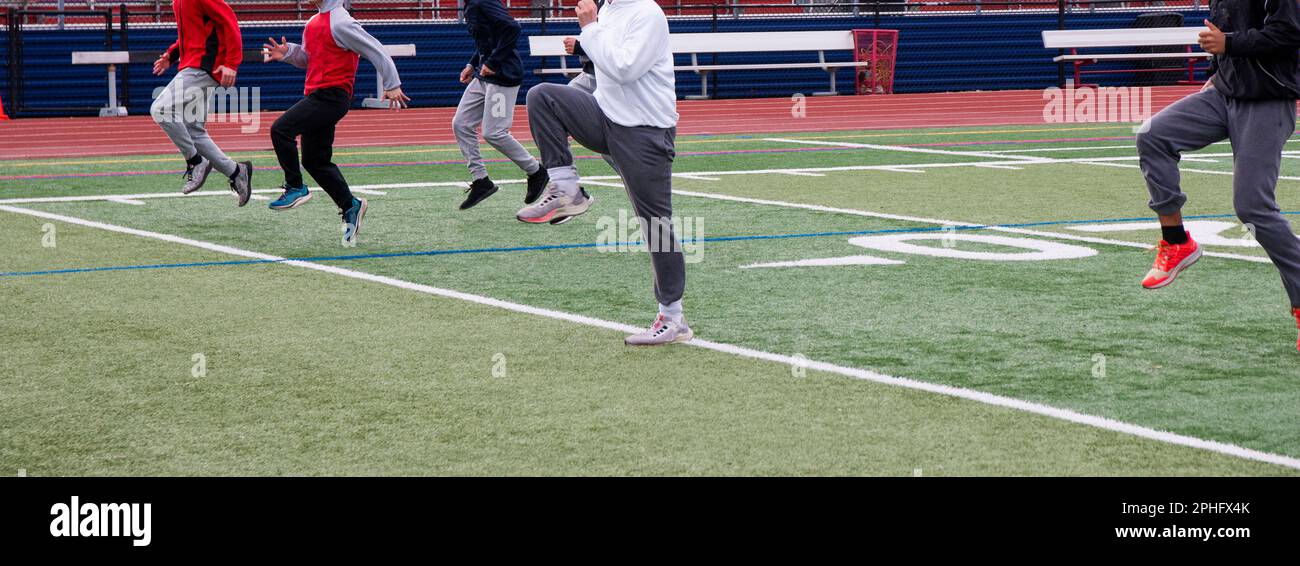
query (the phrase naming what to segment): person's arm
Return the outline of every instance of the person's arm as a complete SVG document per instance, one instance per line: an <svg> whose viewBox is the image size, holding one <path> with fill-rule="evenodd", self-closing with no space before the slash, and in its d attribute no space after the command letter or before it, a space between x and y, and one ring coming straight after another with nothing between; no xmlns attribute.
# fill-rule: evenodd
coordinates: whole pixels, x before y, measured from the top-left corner
<svg viewBox="0 0 1300 566"><path fill-rule="evenodd" d="M480 11L491 29L492 37L496 40L492 53L488 54L483 63L494 71L500 71L505 65L504 60L510 56L515 50L520 32L520 24L512 17L500 2L493 0L488 0L479 3Z"/></svg>
<svg viewBox="0 0 1300 566"><path fill-rule="evenodd" d="M384 92L383 98L389 101L392 109L405 108L410 99L401 90L401 81L393 61L379 41L362 28L360 24L340 9L335 12L342 12L342 17L337 13L331 17L331 31L333 39L340 47L357 53L372 63L378 71Z"/></svg>
<svg viewBox="0 0 1300 566"><path fill-rule="evenodd" d="M1254 57L1293 52L1300 48L1300 11L1297 7L1297 0L1265 0L1264 28L1258 29L1251 29L1226 35L1225 51L1228 55Z"/></svg>
<svg viewBox="0 0 1300 566"><path fill-rule="evenodd" d="M475 50L471 58L467 63L467 67L474 68L476 69L482 61L482 55L478 49L476 39L472 37L473 33L471 27L471 38L474 39ZM462 17L467 21L471 21L471 11L477 10L477 4L475 3L465 2L465 12Z"/></svg>
<svg viewBox="0 0 1300 566"><path fill-rule="evenodd" d="M216 65L227 67L233 71L237 70L243 59L243 51L242 36L237 18L232 8L222 0L203 0L199 5L204 14L213 21L218 35L220 47L216 59Z"/></svg>
<svg viewBox="0 0 1300 566"><path fill-rule="evenodd" d="M627 28L627 33L615 36L598 21L584 27L579 38L587 55L600 70L602 79L618 84L634 83L651 70L669 48L668 26L665 18L656 14L642 13L634 16Z"/></svg>
<svg viewBox="0 0 1300 566"><path fill-rule="evenodd" d="M292 43L286 43L287 51L282 61L304 70L308 67L309 59L308 53L303 45Z"/></svg>
<svg viewBox="0 0 1300 566"><path fill-rule="evenodd" d="M383 45L371 35L353 18L331 17L331 30L334 41L341 47L359 54L375 66L382 80L382 86L384 90L392 90L401 86L400 78L392 58L386 52Z"/></svg>
<svg viewBox="0 0 1300 566"><path fill-rule="evenodd" d="M181 47L179 35L177 41L172 44L163 54L168 58L170 64L175 64L180 60Z"/></svg>
<svg viewBox="0 0 1300 566"><path fill-rule="evenodd" d="M263 43L264 62L271 61L281 61L306 70L309 60L307 52L302 45L290 43L283 36L278 42L273 38L268 37L268 43Z"/></svg>
<svg viewBox="0 0 1300 566"><path fill-rule="evenodd" d="M167 50L160 54L159 58L153 63L153 75L162 75L169 68L179 60L179 46L180 42L178 37L177 42L173 43Z"/></svg>

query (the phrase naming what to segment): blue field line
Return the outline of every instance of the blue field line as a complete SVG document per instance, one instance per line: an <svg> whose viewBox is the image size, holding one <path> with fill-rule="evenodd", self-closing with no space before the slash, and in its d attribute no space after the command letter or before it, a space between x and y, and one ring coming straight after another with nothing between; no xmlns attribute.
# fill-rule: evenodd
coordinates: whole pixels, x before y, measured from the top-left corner
<svg viewBox="0 0 1300 566"><path fill-rule="evenodd" d="M294 257L271 260L263 259L92 267L16 272L0 272L0 277L22 277L120 271L261 265L298 261L317 263L432 256L592 249L611 247L618 249L634 246L640 246L642 242L608 242L602 243L562 244L524 246L434 250L329 256ZM961 231L975 231L1000 228L1027 228L1053 226L1155 221L1149 217L1053 221L961 226L945 226L784 234L713 237L684 241L683 244L773 240L939 232L948 230ZM1183 217L1186 220L1235 218L1234 214L1206 214ZM1287 215L1300 215L1300 211L1281 213Z"/></svg>

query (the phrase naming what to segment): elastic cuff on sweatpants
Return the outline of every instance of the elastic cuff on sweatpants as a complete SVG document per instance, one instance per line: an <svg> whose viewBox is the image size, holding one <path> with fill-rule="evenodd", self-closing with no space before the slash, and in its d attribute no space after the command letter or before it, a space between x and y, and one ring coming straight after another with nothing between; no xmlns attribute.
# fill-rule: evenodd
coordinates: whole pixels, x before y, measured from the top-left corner
<svg viewBox="0 0 1300 566"><path fill-rule="evenodd" d="M1159 203L1151 202L1149 204L1150 209L1154 211L1157 215L1166 216L1179 213L1185 204L1187 199L1186 195L1180 195L1177 198Z"/></svg>

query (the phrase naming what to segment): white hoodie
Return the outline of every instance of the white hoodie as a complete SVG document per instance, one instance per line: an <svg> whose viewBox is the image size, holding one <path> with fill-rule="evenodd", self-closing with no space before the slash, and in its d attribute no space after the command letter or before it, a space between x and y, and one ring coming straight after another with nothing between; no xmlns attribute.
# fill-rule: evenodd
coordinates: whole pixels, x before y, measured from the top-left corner
<svg viewBox="0 0 1300 566"><path fill-rule="evenodd" d="M599 20L583 28L579 40L584 50L596 66L597 89L595 95L602 110L611 121L626 127L649 126L664 128L675 127L677 122L675 81L667 18L655 0L608 0L599 12Z"/></svg>

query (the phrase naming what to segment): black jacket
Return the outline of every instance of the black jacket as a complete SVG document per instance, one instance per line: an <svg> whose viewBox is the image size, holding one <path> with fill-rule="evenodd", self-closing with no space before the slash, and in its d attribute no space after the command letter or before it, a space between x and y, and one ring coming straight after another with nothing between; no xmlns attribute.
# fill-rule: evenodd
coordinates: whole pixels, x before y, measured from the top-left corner
<svg viewBox="0 0 1300 566"><path fill-rule="evenodd" d="M1211 21L1226 34L1226 53L1215 57L1212 66L1214 87L1229 98L1248 100L1300 99L1300 81L1297 77L1300 62L1300 0L1214 0L1211 6Z"/></svg>
<svg viewBox="0 0 1300 566"><path fill-rule="evenodd" d="M475 75L485 82L507 87L512 87L522 85L523 67L521 58L516 48L516 44L520 33L520 26L499 0L467 0L464 12L465 20L476 46L476 51L469 63L475 70ZM494 71L494 75L486 77L479 75L479 69L485 64Z"/></svg>

